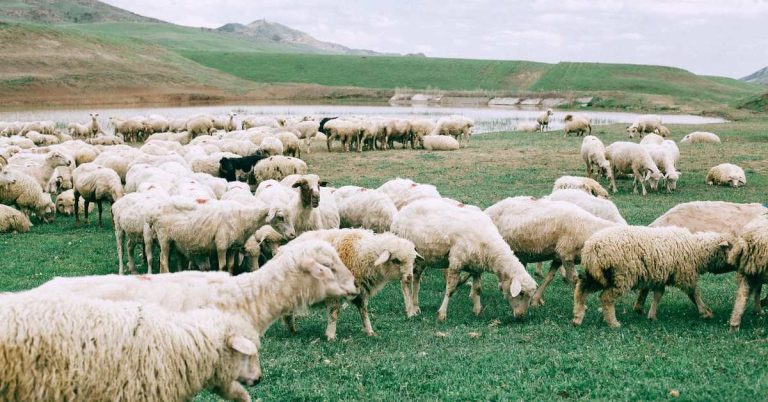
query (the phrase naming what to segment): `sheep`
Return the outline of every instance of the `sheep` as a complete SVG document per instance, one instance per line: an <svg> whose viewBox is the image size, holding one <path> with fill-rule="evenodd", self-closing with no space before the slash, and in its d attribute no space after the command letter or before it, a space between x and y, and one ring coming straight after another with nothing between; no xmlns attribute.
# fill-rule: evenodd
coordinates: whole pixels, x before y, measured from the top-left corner
<svg viewBox="0 0 768 402"><path fill-rule="evenodd" d="M480 301L481 275L485 270L497 275L505 299L509 300L514 317L521 317L526 314L531 298L536 292L536 283L528 273L501 236L489 217L481 212L459 207L442 200L428 199L414 202L401 210L396 216L391 229L393 233L414 243L417 252L425 259L415 266L410 308L406 307L408 316L419 314L419 290L421 277L427 265L448 262L448 268L445 273L446 289L442 304L438 312L438 320L442 321L446 319L449 300L454 293L459 282L459 275L462 270L468 271L472 278L472 289L470 293L474 312L477 316L483 308Z"/></svg>
<svg viewBox="0 0 768 402"><path fill-rule="evenodd" d="M515 127L514 131L525 132L535 132L540 131L541 127L540 123L536 122L519 122Z"/></svg>
<svg viewBox="0 0 768 402"><path fill-rule="evenodd" d="M190 140L190 135L187 131L183 131L177 132L169 131L171 132L157 132L151 135L147 138L147 142L155 140L172 141L177 142L183 145L189 144Z"/></svg>
<svg viewBox="0 0 768 402"><path fill-rule="evenodd" d="M568 202L578 206L595 216L603 219L623 225L627 224L614 203L606 199L595 197L581 190L575 189L560 189L543 198L547 200Z"/></svg>
<svg viewBox="0 0 768 402"><path fill-rule="evenodd" d="M32 158L23 158L22 154L18 154L9 160L8 169L12 169L22 171L35 179L41 187L47 187L50 179L54 171L57 167L65 167L72 166L73 162L68 157L57 151L54 151L40 156L36 155Z"/></svg>
<svg viewBox="0 0 768 402"><path fill-rule="evenodd" d="M166 132L170 131L170 123L167 119L162 116L156 115L152 115L143 122L145 132L150 134Z"/></svg>
<svg viewBox="0 0 768 402"><path fill-rule="evenodd" d="M550 116L553 116L554 113L553 113L552 109L547 109L546 111L542 113L537 116L536 121L538 124L540 130L543 131L547 131L549 123Z"/></svg>
<svg viewBox="0 0 768 402"><path fill-rule="evenodd" d="M642 145L659 145L664 141L665 141L663 137L657 134L653 133L649 133L638 142Z"/></svg>
<svg viewBox="0 0 768 402"><path fill-rule="evenodd" d="M576 273L575 264L579 262L582 246L591 235L603 229L615 226L617 223L599 218L572 203L559 201L540 200L525 214L518 214L514 199L510 199L512 206L507 208L507 200L502 200L484 211L491 219L504 239L514 251L517 258L524 264L534 262L553 261L546 277L531 299L531 306L543 305L542 295L561 265L565 268L567 276L572 283L576 283Z"/></svg>
<svg viewBox="0 0 768 402"><path fill-rule="evenodd" d="M232 131L236 130L236 126L234 122L234 118L237 114L233 112L229 112L225 117L213 119L213 125L216 130L222 130L226 132Z"/></svg>
<svg viewBox="0 0 768 402"><path fill-rule="evenodd" d="M657 127L654 133L666 138L671 136L671 131L667 127L662 125L662 126Z"/></svg>
<svg viewBox="0 0 768 402"><path fill-rule="evenodd" d="M326 141L328 152L331 152L331 145L334 139L338 139L342 144L342 148L345 152L349 152L349 146L354 138L358 137L362 128L359 123L346 120L336 119L327 122L323 127L323 132L328 136Z"/></svg>
<svg viewBox="0 0 768 402"><path fill-rule="evenodd" d="M422 138L422 142L423 146L426 150L443 151L448 151L459 150L460 146L459 142L451 136L428 135Z"/></svg>
<svg viewBox="0 0 768 402"><path fill-rule="evenodd" d="M56 144L58 144L60 141L58 137L54 135L48 135L42 134L36 131L29 131L24 135L29 139L37 146L46 146Z"/></svg>
<svg viewBox="0 0 768 402"><path fill-rule="evenodd" d="M244 130L256 127L269 127L276 128L280 127L280 126L277 120L271 117L247 117L242 120L241 124L241 128Z"/></svg>
<svg viewBox="0 0 768 402"><path fill-rule="evenodd" d="M58 194L56 198L56 209L58 213L68 216L71 216L74 212L74 189L69 189ZM85 199L81 199L79 208L85 209L84 200ZM94 204L89 204L89 212L92 212Z"/></svg>
<svg viewBox="0 0 768 402"><path fill-rule="evenodd" d="M695 201L676 205L651 223L649 227L659 227L676 226L688 229L693 233L710 231L738 235L749 222L764 213L768 213L768 208L758 203L743 204L719 201Z"/></svg>
<svg viewBox="0 0 768 402"><path fill-rule="evenodd" d="M656 130L661 126L661 118L656 115L641 115L636 118L632 125L627 127L627 133L629 134L629 138L634 138L634 134L639 134L641 139L645 133L652 133Z"/></svg>
<svg viewBox="0 0 768 402"><path fill-rule="evenodd" d="M134 159L137 155L133 153L113 152L102 152L92 163L114 170L118 175L123 183L125 183L127 174L135 159Z"/></svg>
<svg viewBox="0 0 768 402"><path fill-rule="evenodd" d="M258 335L240 318L212 309L202 309L183 313L169 312L159 307L132 302L97 301L82 298L9 296L4 300L0 315L5 324L0 332L0 354L6 357L1 361L3 374L0 399L32 401L65 400L88 400L175 401L190 400L203 388L211 388L223 398L243 402L252 400L246 390L237 380L243 373L243 363L257 357Z"/></svg>
<svg viewBox="0 0 768 402"><path fill-rule="evenodd" d="M351 271L355 279L355 285L360 293L350 301L358 308L363 324L363 331L369 336L375 336L368 313L368 299L373 296L390 281L400 279L405 305L410 305L410 287L412 286L414 263L418 255L412 242L398 237L390 233L376 234L368 230L358 229L335 229L306 232L292 241L299 243L306 240L324 240L333 245L345 266ZM328 341L336 340L336 323L341 305L341 299L329 297L326 301L328 308L328 322L325 334Z"/></svg>
<svg viewBox="0 0 768 402"><path fill-rule="evenodd" d="M260 161L269 157L264 152L259 151L254 154L249 156L236 158L221 158L219 162L219 177L225 178L227 181L232 182L237 180L239 171L242 175L248 175L253 171L253 167Z"/></svg>
<svg viewBox="0 0 768 402"><path fill-rule="evenodd" d="M474 125L474 120L470 118L458 115L453 115L439 118L431 134L434 135L450 135L459 141L464 147L468 146L470 135L471 137Z"/></svg>
<svg viewBox="0 0 768 402"><path fill-rule="evenodd" d="M435 123L432 119L419 118L417 119L410 119L410 125L411 137L414 144L412 147L416 145L422 145L422 138L430 134L431 134L435 127Z"/></svg>
<svg viewBox="0 0 768 402"><path fill-rule="evenodd" d="M284 150L283 145L281 141L274 137L265 137L261 142L259 147L267 156L282 155Z"/></svg>
<svg viewBox="0 0 768 402"><path fill-rule="evenodd" d="M281 180L287 176L294 174L298 174L302 175L307 173L308 169L307 165L303 160L296 158L277 155L258 161L253 167L253 174L257 183L270 179Z"/></svg>
<svg viewBox="0 0 768 402"><path fill-rule="evenodd" d="M0 144L4 145L17 146L23 149L28 149L35 148L35 144L29 139L25 137L17 136L12 136L6 139L0 137Z"/></svg>
<svg viewBox="0 0 768 402"><path fill-rule="evenodd" d="M94 161L98 156L100 152L96 147L88 144L83 141L77 140L75 141L67 141L67 142L49 147L50 151L58 151L68 156L72 159L74 159L75 165L78 165Z"/></svg>
<svg viewBox="0 0 768 402"><path fill-rule="evenodd" d="M403 179L398 177L383 184L377 189L390 197L394 202L398 210L400 210L411 203L415 201L427 198L441 198L441 196L434 186L426 184L420 184L408 179Z"/></svg>
<svg viewBox="0 0 768 402"><path fill-rule="evenodd" d="M633 193L637 193L637 185L639 181L642 191L644 197L647 193L645 186L646 181L655 192L657 190L658 182L663 176L654 162L648 151L641 145L629 142L616 142L606 147L606 156L613 166L614 176L618 173L631 173L634 175L633 186Z"/></svg>
<svg viewBox="0 0 768 402"><path fill-rule="evenodd" d="M249 260L248 269L251 273L259 269L260 262L264 262L268 261L276 255L279 249L280 245L289 240L287 237L281 234L269 225L265 225L256 231L245 243L243 247L243 251Z"/></svg>
<svg viewBox="0 0 768 402"><path fill-rule="evenodd" d="M130 119L121 119L113 117L110 120L114 127L114 136L104 136L107 137L116 137L120 135L127 141L131 142L140 141L140 134L144 132L145 128L142 120L134 118ZM100 137L91 138L91 140ZM101 144L104 145L111 145L109 144Z"/></svg>
<svg viewBox="0 0 768 402"><path fill-rule="evenodd" d="M39 121L35 122L29 122L24 124L19 134L24 135L31 131L36 131L43 134L53 134L56 130L56 124L52 121Z"/></svg>
<svg viewBox="0 0 768 402"><path fill-rule="evenodd" d="M663 145L643 145L663 175L667 192L671 192L676 190L676 185L680 175L675 166L676 156L675 158L677 150ZM650 134L647 137L654 134Z"/></svg>
<svg viewBox="0 0 768 402"><path fill-rule="evenodd" d="M131 193L114 202L111 208L119 265L118 272L121 276L124 272L123 253L123 242L125 238L129 272L136 273L136 267L134 259L134 248L137 243L143 243L147 265L147 272L151 274L152 270L152 245L151 238L145 239L144 232L147 218L152 211L160 208L166 200L164 196L153 193Z"/></svg>
<svg viewBox="0 0 768 402"><path fill-rule="evenodd" d="M624 226L605 229L595 234L585 242L581 256L584 273L579 279L574 295L573 325L581 325L584 317L586 296L591 292L602 290L600 298L605 322L612 328L620 327L615 315L614 301L630 290L636 288L640 290L633 309L642 314L645 299L650 290L654 290L654 298L647 318L655 321L657 307L667 285L675 286L685 292L696 306L702 318L712 318L713 313L702 301L698 283L698 276L703 272L720 273L734 270L727 260L728 253L733 244L733 236L711 232L693 234L683 228L653 228L634 226Z"/></svg>
<svg viewBox="0 0 768 402"><path fill-rule="evenodd" d="M188 160L190 160L190 166L192 171L196 173L204 173L213 176L219 176L221 169L221 160L226 158L229 159L238 158L239 155L223 152L215 152L208 155L201 155L197 157L193 157L188 154L187 155Z"/></svg>
<svg viewBox="0 0 768 402"><path fill-rule="evenodd" d="M596 181L590 178L573 176L561 176L554 183L552 191L563 189L576 189L581 190L593 196L603 198L609 198L609 193Z"/></svg>
<svg viewBox="0 0 768 402"><path fill-rule="evenodd" d="M283 154L287 156L291 156L297 158L301 156L300 140L296 135L290 132L282 131L275 134L274 137L280 141L283 145Z"/></svg>
<svg viewBox="0 0 768 402"><path fill-rule="evenodd" d="M66 127L71 136L78 137L86 137L86 138L90 136L90 128L88 124L80 124L76 122L71 122Z"/></svg>
<svg viewBox="0 0 768 402"><path fill-rule="evenodd" d="M106 200L112 203L120 199L124 194L124 190L120 178L114 170L92 163L88 163L78 166L73 172L74 194L75 202L74 207L76 220L76 224L80 225L79 208L79 198L82 196L84 200L84 206L85 224L89 223L88 213L89 203L95 202L98 208L99 228L103 227L102 216L102 202Z"/></svg>
<svg viewBox="0 0 768 402"><path fill-rule="evenodd" d="M116 135L99 135L94 137L88 138L85 141L86 144L95 145L100 145L104 146L124 144L124 140ZM123 137L130 140L132 137Z"/></svg>
<svg viewBox="0 0 768 402"><path fill-rule="evenodd" d="M680 141L681 144L708 143L706 144L717 144L721 143L720 137L713 133L709 132L703 132L698 131L687 134Z"/></svg>
<svg viewBox="0 0 768 402"><path fill-rule="evenodd" d="M53 222L55 218L56 209L49 194L42 191L42 187L30 176L19 171L15 171L7 169L0 172L0 203L14 205L24 212L28 214L28 210L34 212L38 219L45 223Z"/></svg>
<svg viewBox="0 0 768 402"><path fill-rule="evenodd" d="M380 148L383 149L394 149L394 141L401 142L404 149L407 143L412 140L411 129L411 123L409 120L401 119L391 119L386 122L385 134L384 138L378 138L385 141Z"/></svg>
<svg viewBox="0 0 768 402"><path fill-rule="evenodd" d="M23 213L11 207L0 204L0 233L27 233L32 225L28 217Z"/></svg>
<svg viewBox="0 0 768 402"><path fill-rule="evenodd" d="M382 233L389 230L393 220L398 211L396 206L390 197L380 191L350 186L346 186L338 189L332 194L338 207L340 219L340 226L344 228L363 228L370 229L378 233ZM348 189L353 190L348 194L349 190Z"/></svg>
<svg viewBox="0 0 768 402"><path fill-rule="evenodd" d="M728 262L737 268L737 287L733 310L729 320L730 330L735 331L739 329L742 317L749 297L753 297L755 313L759 315L763 315L762 304L759 298L763 284L768 282L768 214L764 213L754 219L745 226L728 257Z"/></svg>
<svg viewBox="0 0 768 402"><path fill-rule="evenodd" d="M588 135L583 138L581 149L581 155L587 167L587 178L592 179L593 167L596 167L600 173L609 179L613 191L616 192L616 186L612 168L610 163L606 158L606 150L604 145L600 139L592 135Z"/></svg>
<svg viewBox="0 0 768 402"><path fill-rule="evenodd" d="M297 197L293 196L287 207L292 211L292 222L297 234L307 231L325 229L336 229L340 227L340 218L338 209L333 196L328 189L323 187L326 183L321 181L317 175L311 174L293 175L285 177L280 184L298 190Z"/></svg>
<svg viewBox="0 0 768 402"><path fill-rule="evenodd" d="M313 137L315 137L319 130L319 122L311 120L307 120L309 121L304 121L293 124L289 128L297 132L297 137L304 140L304 146L308 154L310 151L310 145Z"/></svg>
<svg viewBox="0 0 768 402"><path fill-rule="evenodd" d="M205 135L212 134L215 130L215 128L212 119L205 117L196 117L198 118L193 118L187 121L186 125L186 129L189 134L192 139L200 135Z"/></svg>
<svg viewBox="0 0 768 402"><path fill-rule="evenodd" d="M711 186L714 185L728 186L729 185L734 188L746 185L746 178L744 170L740 167L736 165L728 163L724 163L713 167L708 172L706 179L706 183Z"/></svg>
<svg viewBox="0 0 768 402"><path fill-rule="evenodd" d="M380 145L381 140L386 138L386 129L387 121L379 118L374 118L367 121L363 126L358 144L357 151L362 151L364 146L368 144L370 150L374 150L377 149L377 145ZM412 149L414 145L413 133L411 133Z"/></svg>
<svg viewBox="0 0 768 402"><path fill-rule="evenodd" d="M592 132L591 124L589 119L579 116L574 116L571 114L567 114L564 119L565 123L563 131L564 131L564 138L568 136L569 133L574 133L578 136L584 135L584 132L591 136Z"/></svg>

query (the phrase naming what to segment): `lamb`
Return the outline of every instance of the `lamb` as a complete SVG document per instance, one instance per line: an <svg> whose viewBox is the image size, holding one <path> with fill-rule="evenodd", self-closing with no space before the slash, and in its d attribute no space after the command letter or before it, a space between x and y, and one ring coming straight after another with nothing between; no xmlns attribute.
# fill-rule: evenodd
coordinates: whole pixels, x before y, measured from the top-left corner
<svg viewBox="0 0 768 402"><path fill-rule="evenodd" d="M649 227L659 227L676 226L688 229L693 233L710 231L735 235L739 235L743 229L748 223L762 214L768 213L768 208L758 203L745 204L717 201L695 201L676 205L651 223Z"/></svg>
<svg viewBox="0 0 768 402"><path fill-rule="evenodd" d="M600 173L609 179L613 191L616 192L616 186L612 168L610 163L606 158L606 150L604 145L600 139L591 135L589 135L584 137L581 148L581 156L587 166L587 177L592 180L593 167L596 167Z"/></svg>
<svg viewBox="0 0 768 402"><path fill-rule="evenodd" d="M355 285L360 293L350 301L358 308L363 324L363 331L369 336L375 336L368 313L368 299L373 296L390 281L400 279L405 305L410 305L410 287L412 286L414 262L418 255L412 242L398 237L390 233L376 234L368 230L358 229L335 229L306 232L293 241L298 243L307 240L326 240L335 247L343 263L352 273L355 279ZM328 341L336 340L336 323L341 305L341 298L329 298L326 302L328 309L328 323L325 334Z"/></svg>
<svg viewBox="0 0 768 402"><path fill-rule="evenodd" d="M742 186L746 184L746 176L744 170L740 167L736 165L728 163L725 163L712 167L708 172L706 179L707 185L718 185L727 186L729 185L734 188Z"/></svg>
<svg viewBox="0 0 768 402"><path fill-rule="evenodd" d="M608 192L596 181L590 178L573 176L561 176L554 183L552 191L563 189L576 189L581 190L593 196L603 198L609 198Z"/></svg>
<svg viewBox="0 0 768 402"><path fill-rule="evenodd" d="M521 122L516 125L514 131L525 132L535 132L540 131L541 127L540 123L536 122L529 122L525 121L527 122Z"/></svg>
<svg viewBox="0 0 768 402"><path fill-rule="evenodd" d="M641 115L636 118L632 125L627 127L627 131L629 134L629 138L634 138L635 134L639 134L641 138L645 133L652 133L656 130L661 126L661 118L656 115Z"/></svg>
<svg viewBox="0 0 768 402"><path fill-rule="evenodd" d="M409 179L396 178L385 183L377 189L390 197L394 202L398 210L400 210L411 203L415 201L427 198L442 198L436 188L432 185L416 183Z"/></svg>
<svg viewBox="0 0 768 402"><path fill-rule="evenodd" d="M97 301L80 298L9 296L3 303L0 314L5 324L0 332L0 353L5 357L2 361L3 378L0 382L0 399L32 401L63 400L88 400L175 401L190 400L203 388L211 388L223 398L238 401L251 401L249 394L237 381L244 363L257 354L258 336L241 319L214 309L202 309L183 313L169 312L159 307L130 302Z"/></svg>
<svg viewBox="0 0 768 402"><path fill-rule="evenodd" d="M616 223L599 218L577 206L568 202L543 200L539 201L525 214L518 214L513 199L509 199L513 205L506 209L507 200L501 201L488 208L485 212L491 219L522 264L534 262L553 261L546 277L531 299L531 306L543 305L542 294L553 279L560 266L564 267L568 278L575 284L576 278L575 265L579 260L584 242L593 234L603 229L615 226Z"/></svg>
<svg viewBox="0 0 768 402"><path fill-rule="evenodd" d="M307 173L308 168L305 162L297 158L276 155L261 160L253 166L253 174L257 183L270 179L277 180L281 180L289 175L296 174L302 175Z"/></svg>
<svg viewBox="0 0 768 402"><path fill-rule="evenodd" d="M466 147L468 144L474 125L474 120L470 118L458 115L453 115L439 118L431 134L434 135L450 135L456 139Z"/></svg>
<svg viewBox="0 0 768 402"><path fill-rule="evenodd" d="M301 156L300 142L298 137L294 134L286 131L282 131L275 134L275 138L279 140L282 144L284 149L283 154L287 156L289 155L293 157L297 158Z"/></svg>
<svg viewBox="0 0 768 402"><path fill-rule="evenodd" d="M554 113L553 113L552 109L547 109L546 111L537 116L536 122L537 122L539 127L541 131L547 131L549 123L550 116L553 116Z"/></svg>
<svg viewBox="0 0 768 402"><path fill-rule="evenodd" d="M219 162L220 166L219 171L219 176L226 179L227 181L232 182L237 180L238 172L244 175L250 174L253 170L254 166L260 161L269 157L264 153L259 151L254 154L249 156L236 158L221 158Z"/></svg>
<svg viewBox="0 0 768 402"><path fill-rule="evenodd" d="M186 124L186 129L191 137L193 139L199 135L205 135L212 134L215 130L213 122L210 118L204 117L197 117L189 120Z"/></svg>
<svg viewBox="0 0 768 402"><path fill-rule="evenodd" d="M448 151L459 150L460 146L459 141L450 136L429 135L422 138L423 147L427 150L442 151Z"/></svg>
<svg viewBox="0 0 768 402"><path fill-rule="evenodd" d="M32 225L28 217L23 213L11 207L0 204L0 233L27 233Z"/></svg>
<svg viewBox="0 0 768 402"><path fill-rule="evenodd" d="M564 119L565 123L564 128L564 139L570 133L574 133L577 135L584 135L584 132L591 136L592 132L591 124L589 119L579 116L574 116L571 114L567 114Z"/></svg>
<svg viewBox="0 0 768 402"><path fill-rule="evenodd" d="M642 145L659 145L664 141L665 141L663 137L654 133L650 133L641 139L639 143Z"/></svg>
<svg viewBox="0 0 768 402"><path fill-rule="evenodd" d="M737 268L737 287L733 310L729 321L731 332L739 329L742 317L749 297L753 297L755 313L759 315L763 314L760 296L762 285L768 282L768 214L763 213L745 226L729 255L728 262Z"/></svg>
<svg viewBox="0 0 768 402"><path fill-rule="evenodd" d="M633 193L637 193L637 185L639 181L642 190L642 194L644 197L647 193L645 186L646 181L655 192L657 190L658 182L663 176L654 162L648 151L642 145L629 142L616 142L606 147L606 156L611 163L613 167L615 177L617 173L631 173L634 175L633 186Z"/></svg>
<svg viewBox="0 0 768 402"><path fill-rule="evenodd" d="M497 276L505 298L509 301L514 317L521 317L526 314L531 298L535 294L537 285L514 254L497 230L490 218L481 212L459 207L441 200L428 199L414 202L401 210L393 221L392 230L394 234L413 242L417 251L425 259L414 267L414 277L410 308L406 308L409 317L419 313L419 290L421 277L426 266L448 261L448 268L445 274L446 290L437 318L442 322L446 319L449 300L454 293L459 282L459 275L462 270L469 272L472 278L472 288L470 295L473 305L473 310L476 315L482 311L480 297L482 272L489 271Z"/></svg>
<svg viewBox="0 0 768 402"><path fill-rule="evenodd" d="M713 133L709 132L703 132L697 131L688 134L681 139L680 142L682 144L693 144L698 143L713 144L717 144L721 143L720 137Z"/></svg>
<svg viewBox="0 0 768 402"><path fill-rule="evenodd" d="M54 222L56 209L49 194L42 191L42 187L30 176L19 171L15 171L7 169L0 172L0 203L14 205L27 214L30 211L34 212L38 219L46 223Z"/></svg>
<svg viewBox="0 0 768 402"><path fill-rule="evenodd" d="M578 282L574 295L573 324L579 326L584 318L586 297L591 292L602 290L600 298L605 322L611 327L617 328L621 325L616 319L614 301L630 290L636 288L640 290L633 309L642 314L644 302L650 289L654 291L654 298L647 318L655 321L657 307L667 285L675 286L685 292L696 306L702 318L712 318L713 313L702 301L698 281L699 275L704 272L721 273L734 270L726 261L733 242L733 236L718 233L708 232L693 234L683 228L651 228L635 226L625 226L605 229L593 235L584 245L581 259L585 272Z"/></svg>
<svg viewBox="0 0 768 402"><path fill-rule="evenodd" d="M666 138L671 136L671 131L667 127L662 125L662 126L657 127L654 133Z"/></svg>
<svg viewBox="0 0 768 402"><path fill-rule="evenodd" d="M346 186L338 189L333 193L339 211L340 221L340 226L344 228L364 228L373 230L374 232L381 233L389 231L393 220L398 211L396 206L390 197L380 191L350 186Z"/></svg>
<svg viewBox="0 0 768 402"><path fill-rule="evenodd" d="M74 204L76 224L80 225L79 208L79 198L82 196L84 200L84 206L85 224L89 223L88 214L88 210L90 202L95 202L98 208L99 222L99 228L103 227L102 216L102 203L106 200L112 203L118 200L124 195L124 191L120 178L114 170L91 163L87 163L77 167L73 172L74 192L75 204Z"/></svg>
<svg viewBox="0 0 768 402"><path fill-rule="evenodd" d="M222 130L226 132L232 131L236 130L236 126L234 123L234 117L237 113L229 112L226 117L213 119L213 127L217 130Z"/></svg>
<svg viewBox="0 0 768 402"><path fill-rule="evenodd" d="M59 193L56 198L56 209L58 213L68 216L71 216L74 212L74 190L70 189ZM81 199L79 208L85 209L84 200L85 199ZM93 211L93 204L89 204L89 212Z"/></svg>
<svg viewBox="0 0 768 402"><path fill-rule="evenodd" d="M581 190L575 189L560 189L543 198L554 201L565 201L576 205L595 216L603 219L623 225L627 224L614 203L606 199L595 197Z"/></svg>
<svg viewBox="0 0 768 402"><path fill-rule="evenodd" d="M282 155L284 151L283 144L280 140L274 137L265 137L261 142L259 147L267 156Z"/></svg>

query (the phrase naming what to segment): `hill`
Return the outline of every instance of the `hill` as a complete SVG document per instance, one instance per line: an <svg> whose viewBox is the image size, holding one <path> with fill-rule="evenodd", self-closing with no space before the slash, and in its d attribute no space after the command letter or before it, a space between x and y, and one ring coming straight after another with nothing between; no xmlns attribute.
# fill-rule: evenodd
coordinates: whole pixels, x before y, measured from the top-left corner
<svg viewBox="0 0 768 402"><path fill-rule="evenodd" d="M741 78L741 80L746 82L758 84L768 85L768 67L765 67L745 77Z"/></svg>
<svg viewBox="0 0 768 402"><path fill-rule="evenodd" d="M17 21L52 24L63 23L127 22L160 22L159 20L142 16L96 0L4 0L0 4L0 20L9 21Z"/></svg>

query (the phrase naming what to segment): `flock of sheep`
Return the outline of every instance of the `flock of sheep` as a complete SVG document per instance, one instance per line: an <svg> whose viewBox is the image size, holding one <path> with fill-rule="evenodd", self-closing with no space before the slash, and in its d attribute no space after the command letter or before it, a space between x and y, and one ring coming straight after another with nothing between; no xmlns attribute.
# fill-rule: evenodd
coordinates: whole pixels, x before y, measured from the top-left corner
<svg viewBox="0 0 768 402"><path fill-rule="evenodd" d="M768 279L768 208L761 205L698 201L677 205L647 227L628 225L593 174L599 171L615 193L617 178L630 173L646 194L645 183L655 190L663 179L669 192L676 189L679 149L652 116L644 116L627 129L631 137L645 135L640 142L616 142L606 147L596 136L585 135L580 151L586 165L586 177L564 176L555 181L552 193L544 198L518 197L503 199L485 210L442 196L434 186L396 177L375 189L352 186L331 188L299 158L313 137L324 134L329 148L337 138L345 149L388 149L396 142L414 147L447 138L454 149L467 142L472 130L472 120L453 115L436 121L368 118L287 120L268 118L244 118L235 131L234 113L220 119L198 116L178 124L155 117L141 121L112 119L115 133L106 135L93 114L90 124L70 125L70 134L62 134L45 122L0 126L0 169L0 204L0 217L0 231L28 232L30 214L47 223L58 213L88 216L94 202L102 225L102 202L110 202L119 264L117 275L58 278L26 292L0 295L0 356L0 399L23 400L123 399L138 400L185 400L207 387L229 400L250 401L243 384L252 385L262 379L258 350L263 333L279 318L294 332L296 314L321 301L329 307L325 338L336 340L336 324L343 300L357 307L365 334L375 335L368 312L369 299L390 281L400 281L406 316L420 314L419 291L425 268L445 268L445 294L437 318L446 321L450 299L458 287L469 281L474 314L481 314L482 273L494 274L514 317L526 316L529 306L544 305L544 292L558 272L574 286L573 325L582 324L587 294L599 291L605 323L617 327L614 302L632 289L639 291L634 309L641 313L648 293L655 293L647 318L654 319L666 286L676 286L688 295L702 317L712 318L698 287L699 274L737 271L739 285L730 325L737 330L748 298L761 312L760 288ZM746 184L744 173L716 167L706 181L736 186ZM592 134L588 119L570 115L565 133ZM525 264L552 262L540 286L528 272ZM142 245L141 260L150 275L123 275L126 256L128 272L136 274L135 246ZM712 133L691 133L681 143L712 140ZM144 144L124 145L122 140L145 140Z"/></svg>

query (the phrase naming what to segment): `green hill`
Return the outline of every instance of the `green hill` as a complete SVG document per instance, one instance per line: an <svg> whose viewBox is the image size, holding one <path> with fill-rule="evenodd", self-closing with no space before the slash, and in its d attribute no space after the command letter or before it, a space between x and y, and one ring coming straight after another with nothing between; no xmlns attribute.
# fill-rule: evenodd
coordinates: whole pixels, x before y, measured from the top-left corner
<svg viewBox="0 0 768 402"><path fill-rule="evenodd" d="M96 0L1 0L0 5L0 21L10 21L53 24L60 23L130 22L161 22L155 19L138 15L129 11L118 8Z"/></svg>

